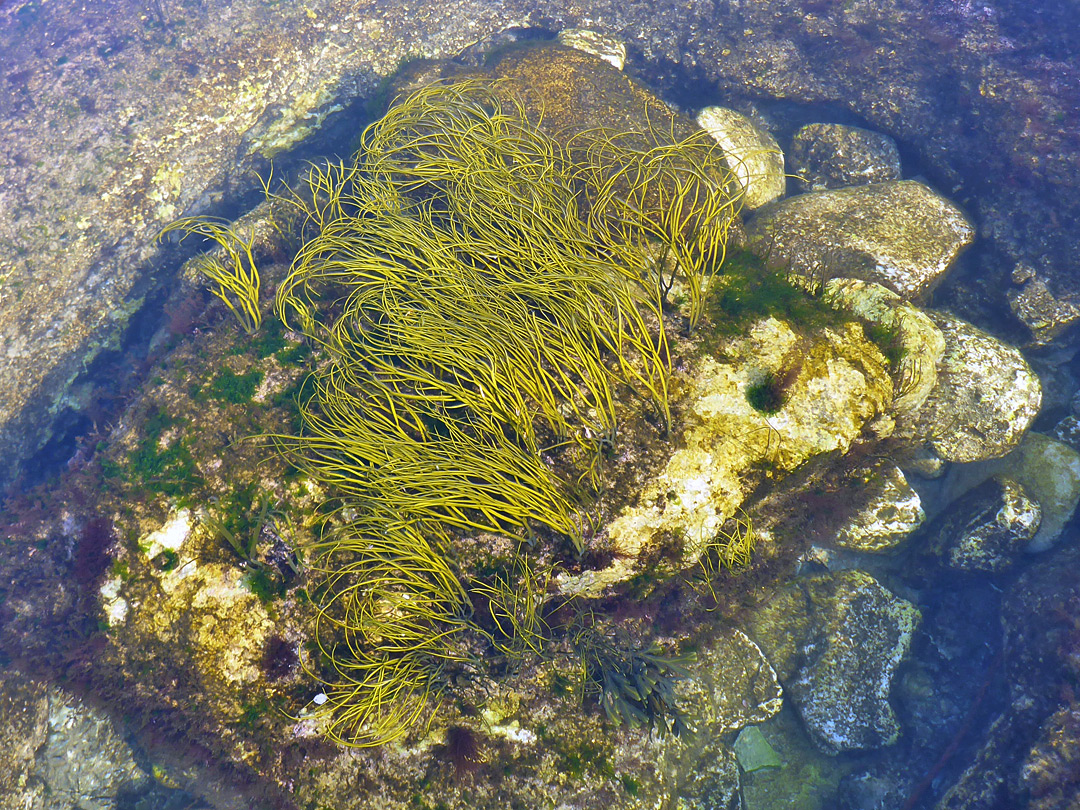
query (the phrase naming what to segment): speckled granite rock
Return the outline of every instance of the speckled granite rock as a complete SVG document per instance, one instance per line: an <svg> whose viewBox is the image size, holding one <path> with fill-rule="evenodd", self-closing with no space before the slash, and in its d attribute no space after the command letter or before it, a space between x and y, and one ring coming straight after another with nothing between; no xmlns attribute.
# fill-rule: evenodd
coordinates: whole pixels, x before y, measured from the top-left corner
<svg viewBox="0 0 1080 810"><path fill-rule="evenodd" d="M931 528L926 548L927 552L941 559L944 564L954 569L968 571L999 572L1012 567L1039 528L1042 512L1039 503L1031 498L1017 481L1001 476L995 476L970 491L949 506Z"/></svg>
<svg viewBox="0 0 1080 810"><path fill-rule="evenodd" d="M857 127L825 123L813 123L803 127L794 134L788 156L792 172L801 191L816 191L897 180L901 179L901 168L899 152L895 141L887 135Z"/></svg>
<svg viewBox="0 0 1080 810"><path fill-rule="evenodd" d="M893 674L909 648L920 614L913 604L892 594L863 571L845 571L797 580L756 611L748 628L780 675L786 694L793 701L813 741L827 753L876 748L893 744L901 733L899 723L888 700Z"/></svg>
<svg viewBox="0 0 1080 810"><path fill-rule="evenodd" d="M1039 380L1020 352L965 322L948 314L934 312L929 315L945 338L945 352L938 370L938 380L922 408L903 429L913 440L926 440L941 458L948 461L967 462L1003 456L1017 446L1041 407L1041 388Z"/></svg>
<svg viewBox="0 0 1080 810"><path fill-rule="evenodd" d="M1071 447L1075 450L1080 451L1080 417L1070 414L1056 424L1050 433L1050 437Z"/></svg>
<svg viewBox="0 0 1080 810"><path fill-rule="evenodd" d="M696 118L698 124L710 134L722 147L729 158L730 165L743 190L743 205L749 209L756 209L784 195L786 188L786 178L784 166L784 155L773 136L745 115L722 107L709 107L700 111Z"/></svg>
<svg viewBox="0 0 1080 810"><path fill-rule="evenodd" d="M958 254L974 240L974 229L957 207L927 187L914 181L898 181L799 195L763 207L747 225L748 237L768 250L771 260L814 282L836 276L858 278L880 283L907 300L923 298L940 282Z"/></svg>

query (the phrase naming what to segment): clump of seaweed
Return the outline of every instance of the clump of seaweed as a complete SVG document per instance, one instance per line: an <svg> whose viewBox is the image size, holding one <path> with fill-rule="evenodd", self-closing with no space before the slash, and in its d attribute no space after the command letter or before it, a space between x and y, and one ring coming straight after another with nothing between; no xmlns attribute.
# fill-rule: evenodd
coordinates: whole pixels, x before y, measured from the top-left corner
<svg viewBox="0 0 1080 810"><path fill-rule="evenodd" d="M719 148L703 132L681 142L662 130L639 133L583 132L564 142L545 134L500 87L462 81L426 87L399 101L364 132L354 160L311 168L304 187L279 194L275 204L301 244L274 302L282 324L304 335L319 357L299 403L299 432L267 438L298 468L325 487L335 498L323 536L308 549L315 588L317 659L303 663L325 685L325 733L343 744L375 747L426 725L455 675L483 665L478 650L495 650L511 664L542 653L549 636L543 610L551 569L518 552L509 570L485 579L459 570L451 551L456 540L476 534L500 535L516 545L568 541L579 555L586 551L587 503L605 487L604 465L618 439L620 420L634 402L664 434L671 428L670 291L679 284L688 330L702 319L709 283L720 268L740 203ZM611 718L681 731L671 684L684 670L655 647L633 651L588 630L574 642ZM251 245L216 226L183 221L169 228L207 236L222 245L233 272L207 272L245 327L257 328L258 276L245 275Z"/></svg>
<svg viewBox="0 0 1080 810"><path fill-rule="evenodd" d="M644 648L638 648L625 638L604 632L589 624L573 634L572 641L584 675L584 696L596 696L608 720L632 727L656 728L660 734L671 732L677 736L687 730L686 720L678 708L675 691L677 681L690 675L687 667L693 659L691 655L674 656L666 654L656 641Z"/></svg>
<svg viewBox="0 0 1080 810"><path fill-rule="evenodd" d="M195 258L195 269L213 282L211 292L228 307L247 334L252 335L260 328L262 317L259 302L261 281L253 255L254 235L243 237L227 223L203 217L186 217L168 224L159 235L160 239L174 232L181 232L181 241L194 234L217 244L220 255L203 254Z"/></svg>

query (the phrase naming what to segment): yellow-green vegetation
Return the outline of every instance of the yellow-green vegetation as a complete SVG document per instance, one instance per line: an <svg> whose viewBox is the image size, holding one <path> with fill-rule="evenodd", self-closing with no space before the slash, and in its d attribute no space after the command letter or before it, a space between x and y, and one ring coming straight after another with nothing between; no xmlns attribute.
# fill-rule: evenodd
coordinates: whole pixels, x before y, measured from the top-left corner
<svg viewBox="0 0 1080 810"><path fill-rule="evenodd" d="M221 256L203 254L195 258L195 269L213 282L211 292L221 300L236 317L243 329L250 335L257 331L261 323L262 314L259 306L260 278L253 255L254 235L245 239L226 223L202 217L188 217L176 221L165 227L159 235L159 239L173 232L181 232L181 241L191 235L197 235L218 244Z"/></svg>
<svg viewBox="0 0 1080 810"><path fill-rule="evenodd" d="M281 224L299 235L298 253L276 296L275 311L285 326L305 336L318 358L299 400L299 431L269 438L294 465L332 493L326 527L307 555L317 578L316 660L305 662L325 686L325 733L346 745L373 746L393 741L427 720L455 674L483 666L481 651L491 650L511 665L543 650L549 634L542 609L553 569L519 551L504 569L485 576L459 567L453 548L470 537L500 537L512 547L546 545L583 554L591 528L587 505L606 485L605 467L627 414L643 411L662 437L671 428L670 345L675 329L691 330L705 314L707 288L721 266L740 202L718 148L704 132L679 141L668 131L578 133L563 142L543 133L503 88L468 81L430 86L400 101L364 132L354 160L311 169L306 185L275 198ZM621 653L586 633L578 646L594 683L620 682L618 699L604 699L612 719L679 725L669 681L678 669L655 648ZM258 283L248 243L216 225L185 220L168 228L207 236L222 245L227 262L204 268L248 332L258 327Z"/></svg>

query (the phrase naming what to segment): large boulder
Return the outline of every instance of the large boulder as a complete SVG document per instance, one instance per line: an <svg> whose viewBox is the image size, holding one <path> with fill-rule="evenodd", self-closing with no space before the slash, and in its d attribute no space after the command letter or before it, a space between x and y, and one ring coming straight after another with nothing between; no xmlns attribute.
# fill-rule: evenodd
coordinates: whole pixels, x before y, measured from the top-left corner
<svg viewBox="0 0 1080 810"><path fill-rule="evenodd" d="M813 741L826 753L871 749L894 744L900 735L900 724L888 700L893 676L908 650L921 616L916 606L894 595L863 571L851 570L796 580L761 607L752 617L748 629L776 668Z"/></svg>
<svg viewBox="0 0 1080 810"><path fill-rule="evenodd" d="M1016 447L1040 410L1042 397L1039 379L1019 351L956 317L943 313L930 313L945 340L945 352L937 372L937 381L921 409L902 423L900 432L916 440L926 440L939 457L947 461L968 462L1003 456Z"/></svg>
<svg viewBox="0 0 1080 810"><path fill-rule="evenodd" d="M748 236L774 263L806 278L811 285L818 285L833 277L860 278L882 284L906 300L922 299L939 284L957 256L974 238L974 229L957 207L923 184L913 181L897 181L805 194L779 201L761 209L747 225Z"/></svg>
<svg viewBox="0 0 1080 810"><path fill-rule="evenodd" d="M801 127L793 136L790 153L791 170L801 191L816 191L897 180L902 179L899 151L894 140L886 135L861 128L839 124L815 123Z"/></svg>

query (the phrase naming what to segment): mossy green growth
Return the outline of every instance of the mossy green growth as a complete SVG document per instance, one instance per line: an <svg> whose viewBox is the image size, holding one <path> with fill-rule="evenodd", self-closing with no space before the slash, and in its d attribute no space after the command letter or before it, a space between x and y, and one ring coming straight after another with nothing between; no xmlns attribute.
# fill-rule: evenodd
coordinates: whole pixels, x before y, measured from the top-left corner
<svg viewBox="0 0 1080 810"><path fill-rule="evenodd" d="M820 292L809 292L805 287L790 280L784 271L769 266L758 256L745 250L731 249L727 254L722 270L715 280L709 293L706 309L711 331L718 337L727 337L742 333L747 326L757 320L772 316L804 328L840 323L852 318L834 308Z"/></svg>
<svg viewBox="0 0 1080 810"><path fill-rule="evenodd" d="M135 481L149 490L171 497L187 495L204 485L188 443L181 432L162 446L162 438L166 431L182 424L181 420L170 415L162 408L152 410L144 423L143 436L135 450L131 452L128 469L119 471L121 475L127 474Z"/></svg>
<svg viewBox="0 0 1080 810"><path fill-rule="evenodd" d="M243 374L238 374L225 367L216 375L205 391L206 396L215 400L235 404L244 404L251 400L263 378L264 374L261 370L253 370Z"/></svg>
<svg viewBox="0 0 1080 810"><path fill-rule="evenodd" d="M761 379L747 388L746 397L749 404L756 410L765 415L772 415L776 413L784 406L785 398L780 378L775 373L770 372L763 375Z"/></svg>

